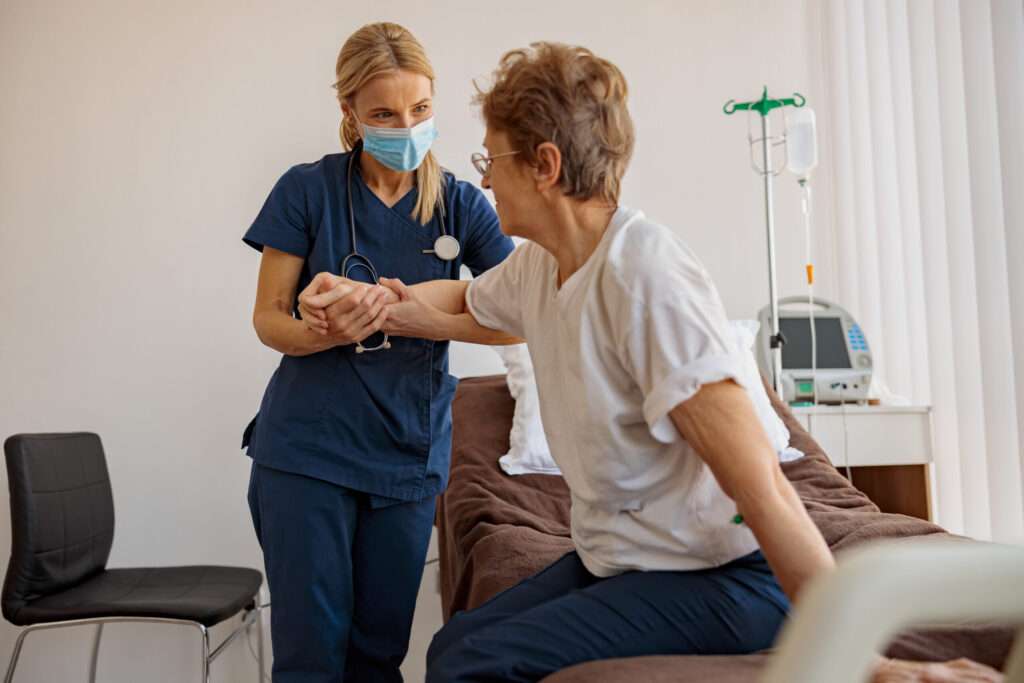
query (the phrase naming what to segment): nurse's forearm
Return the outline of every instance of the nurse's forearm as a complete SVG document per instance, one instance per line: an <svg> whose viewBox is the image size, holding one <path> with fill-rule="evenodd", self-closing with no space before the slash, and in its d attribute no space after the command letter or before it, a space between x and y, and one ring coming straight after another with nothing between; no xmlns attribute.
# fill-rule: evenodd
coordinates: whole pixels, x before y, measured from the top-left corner
<svg viewBox="0 0 1024 683"><path fill-rule="evenodd" d="M433 307L445 313L453 315L464 313L466 309L465 297L469 282L465 280L433 280L410 286L409 289L421 300L429 304Z"/></svg>
<svg viewBox="0 0 1024 683"><path fill-rule="evenodd" d="M253 318L254 327L261 342L267 346L285 355L294 356L304 356L326 350L335 346L338 342L330 337L319 334L313 331L303 322L280 310L269 310L256 313Z"/></svg>

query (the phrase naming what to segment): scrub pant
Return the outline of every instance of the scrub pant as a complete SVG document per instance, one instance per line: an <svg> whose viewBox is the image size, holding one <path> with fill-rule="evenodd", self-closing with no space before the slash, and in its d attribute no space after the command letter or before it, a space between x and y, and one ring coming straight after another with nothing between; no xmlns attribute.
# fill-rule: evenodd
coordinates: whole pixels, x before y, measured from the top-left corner
<svg viewBox="0 0 1024 683"><path fill-rule="evenodd" d="M662 654L743 654L770 648L790 605L759 550L721 567L695 571L633 571L608 578L596 578L583 565L576 552L569 553L538 574L505 591L475 610L457 613L435 636L427 653L427 683L477 683L535 681L568 666L597 659Z"/></svg>
<svg viewBox="0 0 1024 683"><path fill-rule="evenodd" d="M320 480L252 464L248 498L255 529L263 551L266 574L271 595L271 629L274 683L402 682L399 667L407 651L413 615L434 515L435 499L377 507L372 506L370 496Z"/></svg>

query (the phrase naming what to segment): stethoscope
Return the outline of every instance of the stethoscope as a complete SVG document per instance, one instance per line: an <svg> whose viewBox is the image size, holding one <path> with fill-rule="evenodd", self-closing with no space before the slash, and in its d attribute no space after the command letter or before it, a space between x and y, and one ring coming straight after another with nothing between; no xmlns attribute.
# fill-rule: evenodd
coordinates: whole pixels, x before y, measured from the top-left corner
<svg viewBox="0 0 1024 683"><path fill-rule="evenodd" d="M352 252L341 262L340 274L344 277L351 279L350 274L357 269L361 268L367 271L375 284L379 284L378 274L370 259L358 252L351 186L354 163L361 149L361 141L349 156L346 183L346 188ZM435 241L433 249L425 249L420 253L433 254L443 261L450 262L457 258L461 250L459 240L447 233L445 215L444 200L438 206L442 233ZM373 347L364 347L361 341L356 344L356 353L361 353L391 348L388 333L382 333L384 337L381 343Z"/></svg>

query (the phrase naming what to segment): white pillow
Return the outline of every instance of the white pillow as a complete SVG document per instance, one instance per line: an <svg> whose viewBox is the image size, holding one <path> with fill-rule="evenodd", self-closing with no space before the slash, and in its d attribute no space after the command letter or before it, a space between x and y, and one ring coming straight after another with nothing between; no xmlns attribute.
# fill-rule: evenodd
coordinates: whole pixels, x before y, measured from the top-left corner
<svg viewBox="0 0 1024 683"><path fill-rule="evenodd" d="M526 344L494 347L507 368L507 382L511 395L516 401L510 439L510 452L498 459L500 466L509 475L536 473L561 475L560 470L552 458L544 432L540 413L538 393L532 363Z"/></svg>
<svg viewBox="0 0 1024 683"><path fill-rule="evenodd" d="M531 360L526 344L494 347L506 366L509 391L516 402L510 438L510 451L499 458L499 465L509 475L530 473L562 474L550 453L541 421L538 394ZM804 453L789 447L790 433L773 408L764 387L753 353L753 348L759 327L758 321L752 320L729 321L736 350L743 352L744 361L740 371L741 381L750 396L757 414L768 435L770 441L782 462L799 459Z"/></svg>

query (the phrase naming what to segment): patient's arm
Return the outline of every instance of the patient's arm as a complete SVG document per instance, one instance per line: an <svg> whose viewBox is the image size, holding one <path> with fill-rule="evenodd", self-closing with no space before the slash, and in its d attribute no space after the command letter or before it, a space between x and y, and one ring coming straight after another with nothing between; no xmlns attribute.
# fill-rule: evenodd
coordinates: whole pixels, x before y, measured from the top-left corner
<svg viewBox="0 0 1024 683"><path fill-rule="evenodd" d="M415 298L444 313L456 315L466 312L465 297L470 281L464 280L438 280L428 281L409 286L404 284L401 280L388 278L381 278L381 284L390 288L398 294L402 286Z"/></svg>
<svg viewBox="0 0 1024 683"><path fill-rule="evenodd" d="M468 281L438 280L407 286L398 279L381 278L380 283L398 295L400 301L387 307L388 316L383 329L391 335L437 340L451 340L490 345L503 345L521 343L522 339L480 325L466 308L465 297Z"/></svg>
<svg viewBox="0 0 1024 683"><path fill-rule="evenodd" d="M811 576L834 567L832 556L820 533L811 520L797 494L782 472L777 457L744 389L730 380L703 386L694 396L675 407L670 415L681 435L707 464L724 492L735 501L743 522L751 529L783 590L795 602L801 589Z"/></svg>
<svg viewBox="0 0 1024 683"><path fill-rule="evenodd" d="M703 386L698 393L672 410L671 417L682 436L708 465L722 489L736 502L738 511L757 539L765 556L783 589L795 604L800 591L815 574L835 567L831 553L792 486L782 473L777 457L744 390L730 380ZM1000 673L983 665L964 659L947 662L915 662L879 658L871 679L873 683L932 683L962 681L997 683L1004 679Z"/></svg>

